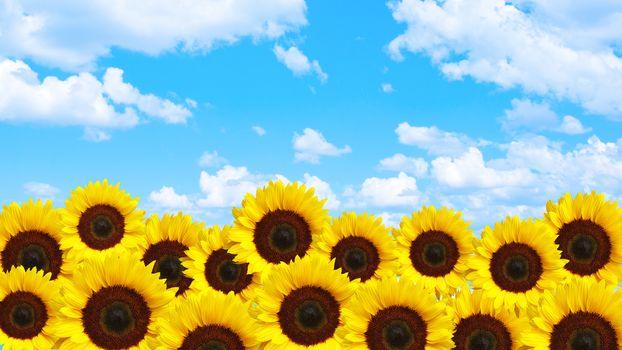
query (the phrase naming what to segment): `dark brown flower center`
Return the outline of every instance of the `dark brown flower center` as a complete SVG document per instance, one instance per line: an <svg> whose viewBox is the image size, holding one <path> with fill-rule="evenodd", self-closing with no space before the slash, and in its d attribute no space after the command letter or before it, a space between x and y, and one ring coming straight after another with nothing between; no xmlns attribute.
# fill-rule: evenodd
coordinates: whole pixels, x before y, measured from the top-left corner
<svg viewBox="0 0 622 350"><path fill-rule="evenodd" d="M159 273L161 279L166 279L167 288L179 287L176 295L182 295L189 287L192 282L191 278L187 277L184 273L185 268L182 266L180 258L185 257L185 251L189 248L179 242L175 241L165 240L152 245L147 249L143 257L143 260L146 266L153 261L156 261L152 271L154 273Z"/></svg>
<svg viewBox="0 0 622 350"><path fill-rule="evenodd" d="M294 290L287 295L282 302L278 316L280 325L283 332L289 339L298 344L307 346L321 343L332 337L339 323L340 313L340 305L330 292L320 287L307 286Z"/></svg>
<svg viewBox="0 0 622 350"><path fill-rule="evenodd" d="M81 239L89 248L97 250L104 250L112 247L119 243L123 237L125 230L125 218L117 209L112 206L103 204L99 204L86 209L79 219L78 230Z"/></svg>
<svg viewBox="0 0 622 350"><path fill-rule="evenodd" d="M265 214L262 218L256 225L254 233L254 243L260 256L269 262L276 264L283 262L290 262L297 256L303 257L309 248L312 238L309 225L303 217L292 211L279 209Z"/></svg>
<svg viewBox="0 0 622 350"><path fill-rule="evenodd" d="M570 260L564 268L577 275L590 275L596 272L608 263L610 259L611 249L611 243L606 232L603 227L589 220L578 219L562 226L555 241L559 246L562 253L562 258Z"/></svg>
<svg viewBox="0 0 622 350"><path fill-rule="evenodd" d="M422 350L426 348L427 340L427 324L416 311L406 307L400 306L391 306L377 312L371 319L365 334L369 350Z"/></svg>
<svg viewBox="0 0 622 350"><path fill-rule="evenodd" d="M45 326L48 319L47 308L39 296L29 292L19 291L8 294L0 303L0 329L11 338L22 339L30 339L39 335Z"/></svg>
<svg viewBox="0 0 622 350"><path fill-rule="evenodd" d="M457 243L451 236L443 232L434 230L421 233L411 244L410 255L410 259L415 269L423 275L428 276L437 277L446 275L454 269L459 257L459 252Z"/></svg>
<svg viewBox="0 0 622 350"><path fill-rule="evenodd" d="M347 272L350 279L353 280L359 278L364 282L374 276L380 261L378 251L372 242L367 239L362 237L351 236L342 239L334 246L331 252L331 259L336 259L335 268L341 268L343 272Z"/></svg>
<svg viewBox="0 0 622 350"><path fill-rule="evenodd" d="M543 268L539 254L532 248L528 244L513 242L502 245L493 255L490 264L490 271L493 281L503 290L519 293L528 291L536 285L543 272Z"/></svg>
<svg viewBox="0 0 622 350"><path fill-rule="evenodd" d="M619 345L616 333L610 322L594 312L580 312L572 313L564 317L558 324L554 326L551 334L550 347L551 350L599 350L618 349Z"/></svg>
<svg viewBox="0 0 622 350"><path fill-rule="evenodd" d="M248 264L238 264L233 261L235 256L229 253L224 249L219 249L211 253L205 264L205 277L210 286L215 289L227 293L231 291L237 294L241 292L251 284L253 276L252 274L247 274L247 270Z"/></svg>
<svg viewBox="0 0 622 350"><path fill-rule="evenodd" d="M512 350L512 338L510 333L506 326L499 320L489 315L476 314L460 320L456 327L453 338L456 350Z"/></svg>
<svg viewBox="0 0 622 350"><path fill-rule="evenodd" d="M140 343L147 333L150 321L151 311L143 296L134 290L124 286L114 286L103 288L92 294L82 312L82 321L85 333L95 345L105 349L118 349L131 347Z"/></svg>
<svg viewBox="0 0 622 350"><path fill-rule="evenodd" d="M230 329L219 325L200 326L187 334L179 350L244 350L245 348L240 336Z"/></svg>
<svg viewBox="0 0 622 350"><path fill-rule="evenodd" d="M0 255L2 262L2 267L5 272L10 270L12 266L22 266L26 269L34 268L42 270L46 273L50 272L52 280L56 278L60 272L63 261L62 254L59 243L50 235L39 231L25 231L17 234L9 239L4 249Z"/></svg>

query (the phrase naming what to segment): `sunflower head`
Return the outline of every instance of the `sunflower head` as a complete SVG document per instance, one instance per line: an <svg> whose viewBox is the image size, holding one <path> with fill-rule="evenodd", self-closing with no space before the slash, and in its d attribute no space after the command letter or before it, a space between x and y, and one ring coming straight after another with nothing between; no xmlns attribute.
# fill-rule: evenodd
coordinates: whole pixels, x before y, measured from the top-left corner
<svg viewBox="0 0 622 350"><path fill-rule="evenodd" d="M165 282L152 273L154 262L146 266L141 261L141 255L118 248L114 248L101 253L86 257L82 264L78 265L71 281L65 280L63 298L65 306L60 309L61 318L52 330L53 334L68 338L63 344L70 348L91 349L118 349L122 348L143 349L156 337L156 320L160 317L164 317L168 306L174 299L176 288L167 289Z"/></svg>
<svg viewBox="0 0 622 350"><path fill-rule="evenodd" d="M259 344L255 335L257 327L254 321L248 313L249 304L243 302L232 293L226 294L217 292L209 288L199 293L191 293L173 306L170 310L167 318L158 320L159 336L157 340L158 349L179 349L183 350L206 349L222 349L233 350L256 349ZM182 315L183 319L178 316Z"/></svg>
<svg viewBox="0 0 622 350"><path fill-rule="evenodd" d="M55 299L60 291L57 281L50 281L51 273L44 274L42 270L29 269L25 270L23 266L12 267L8 272L0 272L0 344L4 344L9 349L49 349L58 339L51 330L52 325L56 322L61 304Z"/></svg>
<svg viewBox="0 0 622 350"><path fill-rule="evenodd" d="M372 277L379 278L393 275L399 266L395 252L395 242L391 239L388 229L382 224L382 220L366 213L359 215L351 211L350 213L345 213L340 217L332 220L331 224L326 225L321 237L314 244L314 250L336 261L335 268L339 268L346 272L351 280L358 279L362 282L369 281Z"/></svg>
<svg viewBox="0 0 622 350"><path fill-rule="evenodd" d="M339 270L333 270L333 262L318 254L311 254L302 258L298 257L290 264L281 263L273 268L266 279L269 283L264 284L264 288L258 289L256 301L258 308L256 315L260 323L256 334L261 342L267 342L266 349L305 349L310 346L316 349L341 349L340 345L336 338L336 330L342 326L342 305L354 292L358 285L358 280L350 281L348 277Z"/></svg>
<svg viewBox="0 0 622 350"><path fill-rule="evenodd" d="M622 295L620 291L614 293L614 287L602 281L577 277L572 277L569 282L559 286L555 291L545 291L540 304L531 306L531 325L523 335L526 345L537 350L549 349L554 350L597 350L622 349Z"/></svg>
<svg viewBox="0 0 622 350"><path fill-rule="evenodd" d="M618 206L617 202L605 201L604 195L593 192L589 194L580 193L573 199L570 193L566 193L556 204L551 201L547 202L545 217L546 222L556 233L555 243L559 245L563 258L569 260L565 267L569 277L573 275L605 280L613 285L617 285L619 278L622 274L622 234L622 209Z"/></svg>
<svg viewBox="0 0 622 350"><path fill-rule="evenodd" d="M192 278L193 282L190 288L195 291L202 291L210 288L226 294L231 292L241 297L245 301L253 300L255 291L261 282L261 275L257 273L248 273L248 264L234 262L235 255L228 251L232 244L229 238L230 227L226 225L221 229L217 224L208 229L203 239L187 251L187 257L182 258L182 263L186 270L186 274Z"/></svg>
<svg viewBox="0 0 622 350"><path fill-rule="evenodd" d="M472 232L468 227L470 223L464 221L461 217L461 213L444 207L440 209L430 206L412 214L412 218L404 217L400 225L400 229L394 231L398 246L399 259L401 263L400 274L418 281L427 288L432 288L436 290L437 295L451 295L457 290L466 288L467 284L464 274L467 270L465 263L468 256L472 253L474 236Z"/></svg>
<svg viewBox="0 0 622 350"><path fill-rule="evenodd" d="M95 253L119 246L132 249L144 244L144 211L136 209L138 204L138 198L131 198L129 194L119 189L120 184L113 186L108 184L107 179L102 182L90 182L85 188L79 187L72 191L70 197L66 202L66 207L60 210L63 236L61 240L61 249L70 249L69 253L75 261L80 261L86 255Z"/></svg>
<svg viewBox="0 0 622 350"><path fill-rule="evenodd" d="M146 265L155 262L153 266L153 273L159 274L161 278L165 279L168 288L176 287L178 296L186 292L192 283L192 279L190 275L186 273L181 261L186 257L186 252L189 248L197 245L200 237L203 233L203 225L192 221L191 216L182 214L180 211L177 215L165 214L161 219L155 214L148 219L145 228L145 238L147 246L145 249L139 249L143 261Z"/></svg>
<svg viewBox="0 0 622 350"><path fill-rule="evenodd" d="M466 276L472 281L475 288L484 290L486 298L492 299L496 308L502 305L507 308L513 309L517 312L525 311L529 303L537 303L543 290L555 288L558 284L563 282L565 276L563 268L566 261L560 258L560 254L554 241L554 236L550 229L540 221L526 220L522 221L517 217L508 217L503 221L495 224L494 230L487 226L482 233L481 241L477 243L476 254L468 260L467 264L473 271Z"/></svg>
<svg viewBox="0 0 622 350"><path fill-rule="evenodd" d="M314 194L313 188L307 189L305 185L294 183L285 184L281 181L269 183L266 187L258 189L255 196L247 194L242 203L242 208L234 208L232 212L235 219L235 224L231 231L230 237L233 244L230 250L236 257L236 261L249 264L249 273L267 272L270 267L281 262L291 262L296 256L301 257L306 255L311 245L313 238L320 234L323 226L328 221L327 210L323 208L324 200L320 201Z"/></svg>
<svg viewBox="0 0 622 350"><path fill-rule="evenodd" d="M35 268L51 274L51 278L55 279L60 275L66 275L68 267L66 253L60 247L61 235L60 217L57 210L53 209L51 200L43 204L41 200L35 202L31 199L20 206L17 202L5 207L0 217L0 260L3 271L7 271L14 266L22 266L26 269Z"/></svg>
<svg viewBox="0 0 622 350"><path fill-rule="evenodd" d="M394 277L389 277L378 280L373 280L361 286L347 304L343 311L345 327L340 330L340 337L345 349L369 349L374 350L397 349L414 349L418 350L431 349L452 349L451 333L452 323L446 312L443 304L436 302L435 296L431 291L407 277L401 277L399 281Z"/></svg>
<svg viewBox="0 0 622 350"><path fill-rule="evenodd" d="M456 349L472 350L481 349L514 350L521 349L523 345L521 336L521 332L527 325L527 320L523 317L517 317L514 312L504 307L495 307L493 302L485 297L482 290L476 290L472 293L467 288L459 293L452 299L446 299L447 310L454 322L453 339Z"/></svg>

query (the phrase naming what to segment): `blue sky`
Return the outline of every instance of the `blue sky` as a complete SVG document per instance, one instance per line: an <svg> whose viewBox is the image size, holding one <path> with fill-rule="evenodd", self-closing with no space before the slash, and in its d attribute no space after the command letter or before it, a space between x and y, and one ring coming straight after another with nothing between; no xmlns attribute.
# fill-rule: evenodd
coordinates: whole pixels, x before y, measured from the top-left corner
<svg viewBox="0 0 622 350"><path fill-rule="evenodd" d="M105 177L142 199L139 206L151 213L184 211L207 223L231 223L231 206L238 206L244 193L278 177L315 186L334 216L349 210L381 214L390 226L423 205L447 205L463 212L476 231L509 215L541 217L547 199L557 200L563 193L596 190L615 200L622 199L622 31L616 19L622 16L622 4L603 0L586 5L577 1L410 0L383 2L319 2L263 0L252 2L189 1L181 8L160 0L146 6L96 1L86 3L2 0L0 6L0 147L4 150L1 171L0 204L40 197L61 206L73 188Z"/></svg>

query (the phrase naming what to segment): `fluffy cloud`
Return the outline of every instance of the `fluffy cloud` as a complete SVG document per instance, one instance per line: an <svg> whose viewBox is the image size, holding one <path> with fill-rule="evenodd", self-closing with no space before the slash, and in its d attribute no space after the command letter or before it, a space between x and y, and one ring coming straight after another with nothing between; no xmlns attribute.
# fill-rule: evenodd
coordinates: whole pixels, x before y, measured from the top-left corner
<svg viewBox="0 0 622 350"><path fill-rule="evenodd" d="M421 52L429 55L447 77L458 80L468 75L478 81L494 83L504 88L521 87L527 92L567 99L580 104L589 112L608 115L613 118L622 119L622 59L614 53L614 47L619 46L621 36L618 23L622 17L622 2L608 1L598 6L572 1L560 1L528 0L513 2L498 0L449 0L445 1L421 0L403 0L389 3L396 21L408 24L407 30L390 42L389 51L394 59L403 59L402 51Z"/></svg>
<svg viewBox="0 0 622 350"><path fill-rule="evenodd" d="M51 185L46 183L34 182L29 182L24 185L24 189L27 195L35 197L34 199L39 199L44 200L53 199L60 191L59 189Z"/></svg>
<svg viewBox="0 0 622 350"><path fill-rule="evenodd" d="M192 203L187 195L181 195L176 193L173 187L164 186L158 191L154 191L150 193L149 197L152 203L157 207L166 209L174 211L177 210L188 209L192 207Z"/></svg>
<svg viewBox="0 0 622 350"><path fill-rule="evenodd" d="M212 151L214 152L205 151L201 156L198 162L198 165L202 167L218 167L223 164L227 164L228 160L220 156L219 155L217 151Z"/></svg>
<svg viewBox="0 0 622 350"><path fill-rule="evenodd" d="M512 187L522 187L532 185L537 178L527 169L521 168L506 170L496 169L485 164L482 153L476 148L471 147L461 156L454 159L447 157L439 157L432 161L432 173L438 183L454 188L466 188L464 187L479 188Z"/></svg>
<svg viewBox="0 0 622 350"><path fill-rule="evenodd" d="M351 148L347 145L340 149L327 141L321 133L313 129L305 128L302 135L294 132L293 145L295 152L295 159L299 161L305 161L314 164L319 163L319 158L322 156L338 156L349 153L351 152Z"/></svg>
<svg viewBox="0 0 622 350"><path fill-rule="evenodd" d="M315 189L315 193L318 197L321 200L325 198L328 200L325 203L324 207L330 210L335 210L339 208L341 204L334 192L332 190L330 184L322 180L316 176L313 176L305 172L304 177L304 182L307 187L312 187Z"/></svg>
<svg viewBox="0 0 622 350"><path fill-rule="evenodd" d="M395 131L398 136L399 143L416 146L425 150L432 155L461 155L469 145L475 145L475 142L465 135L443 131L434 126L428 127L423 127L411 126L407 121L399 124Z"/></svg>
<svg viewBox="0 0 622 350"><path fill-rule="evenodd" d="M178 49L183 51L206 52L219 43L233 43L243 37L262 38L277 38L306 24L306 4L304 0L261 0L250 2L240 0L224 1L208 1L192 0L181 3L159 0L146 3L96 0L85 2L78 2L62 0L53 2L8 0L0 3L0 32L2 36L0 43L0 54L10 57L31 58L40 63L75 71L93 68L96 58L108 55L112 47L154 55Z"/></svg>
<svg viewBox="0 0 622 350"><path fill-rule="evenodd" d="M393 84L387 83L383 83L381 86L383 92L389 94L387 93L391 93L395 91L392 85Z"/></svg>
<svg viewBox="0 0 622 350"><path fill-rule="evenodd" d="M70 76L63 80L53 76L46 77L41 81L33 70L24 61L0 60L0 96L0 121L11 122L26 122L62 126L85 126L85 138L96 141L105 141L111 137L103 129L130 128L140 123L139 112L149 117L158 118L170 123L184 122L192 113L182 106L150 94L146 95L140 93L136 88L122 80L122 70L115 68L109 68L104 75L103 83L90 73L82 73Z"/></svg>
<svg viewBox="0 0 622 350"><path fill-rule="evenodd" d="M567 115L560 119L556 113L552 111L547 103L536 103L526 99L513 99L511 102L512 108L505 111L505 115L500 120L502 127L505 131L512 131L522 129L527 129L537 131L549 130L567 134L582 134L591 131L591 129L584 127L580 120L574 117Z"/></svg>
<svg viewBox="0 0 622 350"><path fill-rule="evenodd" d="M364 180L358 191L351 188L344 193L345 196L351 197L348 206L353 207L388 207L411 206L419 205L421 198L421 194L418 189L416 179L407 175L406 173L400 172L397 177L383 178L372 177Z"/></svg>
<svg viewBox="0 0 622 350"><path fill-rule="evenodd" d="M263 127L259 126L253 126L252 129L258 136L264 136L266 133L265 129Z"/></svg>
<svg viewBox="0 0 622 350"><path fill-rule="evenodd" d="M279 62L283 63L286 67L294 73L294 75L301 76L306 75L311 73L315 73L320 81L323 83L328 79L328 75L323 71L318 61L316 60L310 61L306 55L301 51L297 47L293 46L286 50L279 45L275 45L274 52Z"/></svg>
<svg viewBox="0 0 622 350"><path fill-rule="evenodd" d="M402 171L413 175L416 177L422 177L426 175L428 170L428 163L422 158L418 158L408 157L401 153L397 153L390 157L382 159L379 163L378 167L383 170L398 171Z"/></svg>

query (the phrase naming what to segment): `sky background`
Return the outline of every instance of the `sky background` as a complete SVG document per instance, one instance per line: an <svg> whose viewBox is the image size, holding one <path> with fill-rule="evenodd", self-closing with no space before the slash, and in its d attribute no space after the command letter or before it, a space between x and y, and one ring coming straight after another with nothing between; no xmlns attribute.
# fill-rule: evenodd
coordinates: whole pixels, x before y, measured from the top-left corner
<svg viewBox="0 0 622 350"><path fill-rule="evenodd" d="M398 225L401 218L426 205L448 206L461 211L476 232L508 215L541 218L547 200L556 200L566 192L597 191L616 201L622 199L622 25L622 1L528 0L363 1L231 0L168 2L0 0L0 205L32 198L53 199L55 206L63 206L72 189L105 178L140 198L140 207L150 214L183 211L208 224L231 224L231 207L240 206L243 196L272 179L298 180L316 188L333 216L351 210L382 215L387 225Z"/></svg>

